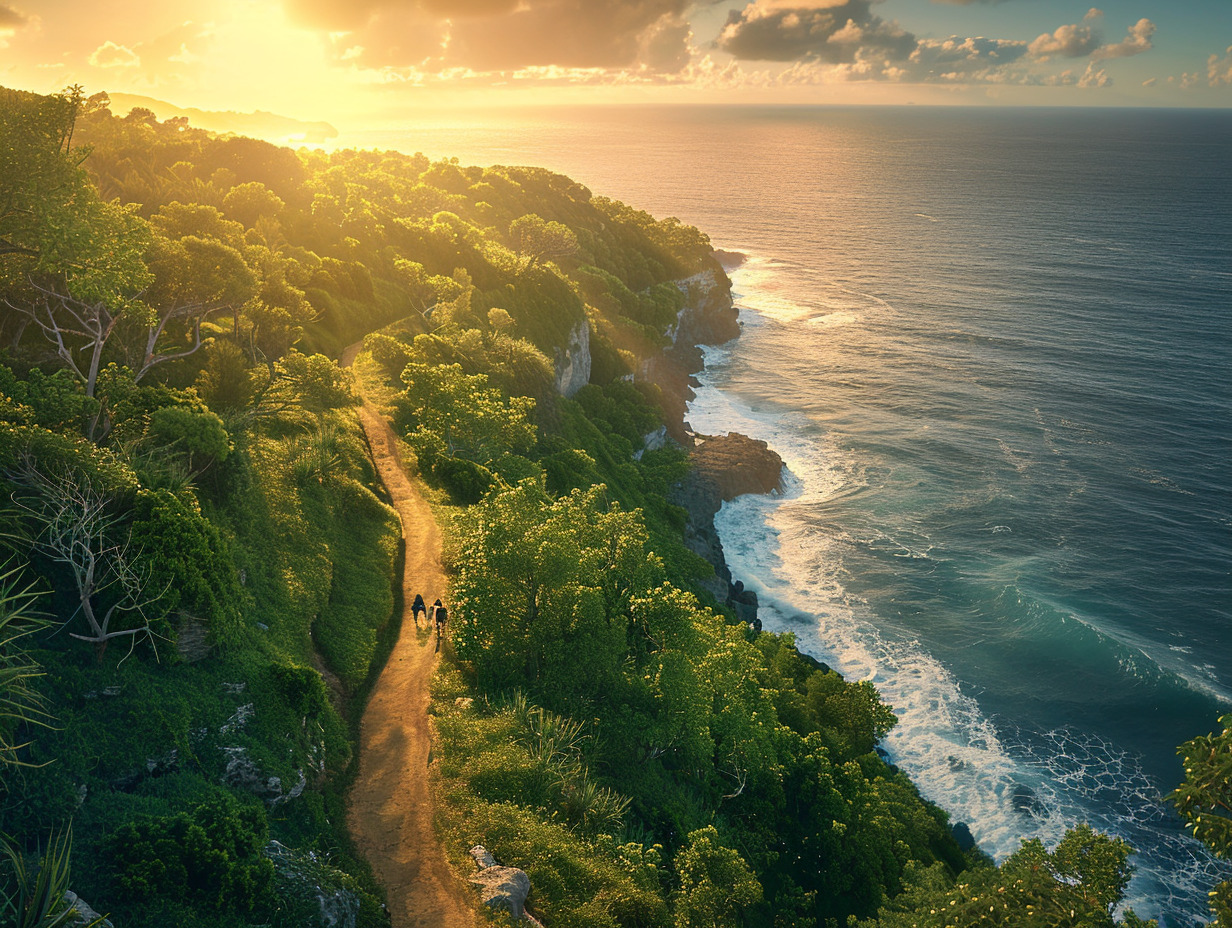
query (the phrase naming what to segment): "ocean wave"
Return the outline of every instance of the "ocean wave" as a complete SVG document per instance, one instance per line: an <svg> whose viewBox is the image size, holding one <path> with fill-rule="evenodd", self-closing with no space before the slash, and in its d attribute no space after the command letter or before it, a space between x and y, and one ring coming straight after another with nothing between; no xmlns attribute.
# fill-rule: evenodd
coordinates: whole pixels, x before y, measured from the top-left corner
<svg viewBox="0 0 1232 928"><path fill-rule="evenodd" d="M870 679L899 719L883 744L889 756L913 778L925 796L967 824L979 845L999 860L1016 850L1024 837L1055 843L1071 825L1084 821L1147 848L1130 889L1130 900L1140 913L1202 913L1195 908L1219 867L1161 806L1159 792L1137 758L1102 739L1058 729L1031 738L1027 733L1002 730L1005 723L982 712L978 692L968 692L947 666L910 634L892 631L867 601L851 594L844 563L859 550L925 561L932 555L926 535L910 541L869 525L858 531L825 522L826 505L858 491L868 480L867 464L834 446L831 436L803 413L784 408L756 408L718 387L730 367L740 363L739 344L705 351L707 366L688 417L700 432L738 430L771 443L789 468L783 494L775 497L745 496L724 505L716 521L733 573L758 594L763 624L768 630L794 632L799 646L852 679ZM1176 677L1179 685L1215 685L1179 650L1154 656L1148 642L1132 642L1098 628L1095 622L1043 602L1010 583L999 595L1035 602L1048 613L1029 634L1052 633L1069 618L1098 652L1115 654L1126 674L1146 680ZM745 323L755 331L767 323L763 313L751 307ZM1010 464L1027 465L1022 452L1005 444L1001 449ZM988 523L990 535L1011 534L1008 525Z"/></svg>

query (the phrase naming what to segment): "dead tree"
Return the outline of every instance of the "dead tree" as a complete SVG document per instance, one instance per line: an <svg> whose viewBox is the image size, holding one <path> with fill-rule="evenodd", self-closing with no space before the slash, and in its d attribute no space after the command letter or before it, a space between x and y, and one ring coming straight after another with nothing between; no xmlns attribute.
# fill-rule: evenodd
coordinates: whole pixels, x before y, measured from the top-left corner
<svg viewBox="0 0 1232 928"><path fill-rule="evenodd" d="M12 500L33 525L29 543L36 552L64 568L73 582L78 609L62 623L67 627L79 614L85 619L86 633L68 631L72 638L93 644L100 663L110 641L127 636L134 643L143 638L155 640L148 613L162 595L151 591L149 572L137 563L130 533L122 528L122 518L111 511L114 501L92 485L87 478L71 471L43 467L27 456L7 477L19 487Z"/></svg>

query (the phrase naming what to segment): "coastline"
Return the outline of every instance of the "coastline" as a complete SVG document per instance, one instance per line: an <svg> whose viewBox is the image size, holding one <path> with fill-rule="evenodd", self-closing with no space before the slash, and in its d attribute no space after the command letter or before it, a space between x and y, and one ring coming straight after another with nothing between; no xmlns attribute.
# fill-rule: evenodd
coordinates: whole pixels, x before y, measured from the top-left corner
<svg viewBox="0 0 1232 928"><path fill-rule="evenodd" d="M732 609L738 618L760 631L757 594L732 575L715 522L722 504L745 494L766 494L781 491L784 461L766 442L735 432L710 436L694 431L687 419L688 405L696 396L694 388L700 385L696 376L706 368L702 346L719 346L740 337L739 313L732 298L732 282L726 271L740 265L745 257L735 252L716 250L713 255L715 266L676 283L689 297L671 332L672 344L644 363L640 376L659 387L662 394L666 438L689 452L690 466L686 479L673 487L668 500L686 510L685 545L711 564L716 576L702 585L721 604Z"/></svg>

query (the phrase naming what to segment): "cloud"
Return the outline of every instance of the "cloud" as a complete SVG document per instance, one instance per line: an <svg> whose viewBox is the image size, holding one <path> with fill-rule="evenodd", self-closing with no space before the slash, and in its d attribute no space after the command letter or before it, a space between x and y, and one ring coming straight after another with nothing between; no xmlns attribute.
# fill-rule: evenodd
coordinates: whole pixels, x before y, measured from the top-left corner
<svg viewBox="0 0 1232 928"><path fill-rule="evenodd" d="M756 0L738 12L733 10L717 40L718 47L739 59L772 61L815 60L837 63L852 63L878 54L892 60L904 60L917 45L915 37L894 23L885 21L871 13L869 0Z"/></svg>
<svg viewBox="0 0 1232 928"><path fill-rule="evenodd" d="M1076 24L1059 26L1052 34L1044 33L1030 43L1029 50L1031 56L1043 61L1056 57L1069 58L1085 57L1096 51L1101 43L1099 36L1095 34L1089 26Z"/></svg>
<svg viewBox="0 0 1232 928"><path fill-rule="evenodd" d="M1143 18L1129 28L1127 36L1122 42L1103 46L1095 51L1092 57L1096 60L1127 57L1143 53L1151 49L1153 45L1151 40L1157 29L1156 25L1151 20Z"/></svg>
<svg viewBox="0 0 1232 928"><path fill-rule="evenodd" d="M1094 63L1088 63L1087 69L1077 82L1078 88L1091 89L1099 89L1111 86L1112 82L1111 78L1104 69L1096 69Z"/></svg>
<svg viewBox="0 0 1232 928"><path fill-rule="evenodd" d="M0 32L6 32L10 33L23 26L29 21L26 16L10 6L4 4L0 4Z"/></svg>
<svg viewBox="0 0 1232 928"><path fill-rule="evenodd" d="M1232 46L1228 46L1225 55L1221 57L1215 54L1210 55L1208 59L1207 76L1209 86L1213 88L1222 85L1232 85Z"/></svg>
<svg viewBox="0 0 1232 928"><path fill-rule="evenodd" d="M1084 24L1072 24L1060 26L1052 34L1044 33L1029 44L1030 55L1042 62L1055 58L1077 58L1089 56L1093 61L1126 57L1142 53L1152 48L1152 37L1156 31L1156 26L1151 20L1143 18L1129 28L1125 40L1115 44L1104 44L1101 35L1089 23L1095 23L1103 18L1102 10L1092 7L1084 17Z"/></svg>
<svg viewBox="0 0 1232 928"><path fill-rule="evenodd" d="M678 71L690 60L690 31L684 15L691 0L606 0L600 4L585 0L284 0L285 7L300 21L335 34L338 55L349 54L352 61L365 68L413 68L436 72L451 68L509 72L527 68L597 68Z"/></svg>
<svg viewBox="0 0 1232 928"><path fill-rule="evenodd" d="M910 56L908 68L904 78L916 81L959 82L1002 82L1006 79L1008 67L1028 53L1027 42L980 38L962 38L953 36L945 40L921 40Z"/></svg>
<svg viewBox="0 0 1232 928"><path fill-rule="evenodd" d="M90 54L88 60L91 65L102 68L133 67L141 63L140 56L127 46L119 45L108 39Z"/></svg>

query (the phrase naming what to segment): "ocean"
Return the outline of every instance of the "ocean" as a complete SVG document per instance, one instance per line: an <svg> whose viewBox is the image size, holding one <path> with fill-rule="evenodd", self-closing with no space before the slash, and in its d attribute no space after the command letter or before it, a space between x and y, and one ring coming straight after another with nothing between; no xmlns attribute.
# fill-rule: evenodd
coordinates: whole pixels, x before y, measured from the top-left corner
<svg viewBox="0 0 1232 928"><path fill-rule="evenodd" d="M732 274L744 329L740 340L711 350L689 421L701 433L740 431L769 441L790 469L783 494L727 503L717 520L733 573L759 594L766 628L794 632L800 646L850 677L873 680L900 720L883 745L891 758L999 860L1030 836L1053 842L1078 821L1125 838L1138 849L1128 900L1139 914L1187 924L1205 915L1205 892L1229 872L1186 835L1161 798L1181 781L1177 743L1212 730L1232 705L1232 148L1232 111L1065 110L791 107L616 107L477 115L396 133L366 133L343 142L457 157L466 164L536 164L566 173L595 191L702 227L717 246L746 256Z"/></svg>

